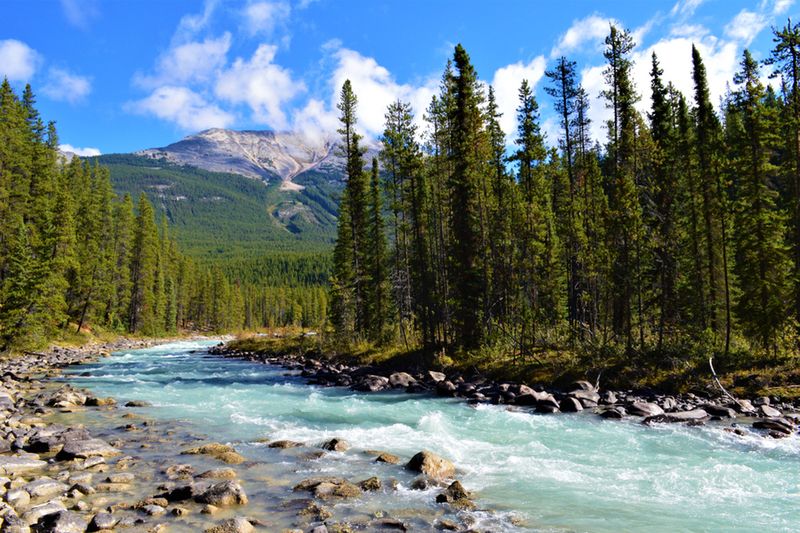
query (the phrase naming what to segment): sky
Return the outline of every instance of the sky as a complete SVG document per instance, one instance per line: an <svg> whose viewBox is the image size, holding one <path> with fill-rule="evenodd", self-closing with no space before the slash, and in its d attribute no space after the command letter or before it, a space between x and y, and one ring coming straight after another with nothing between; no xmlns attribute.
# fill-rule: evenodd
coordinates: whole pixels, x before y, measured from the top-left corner
<svg viewBox="0 0 800 533"><path fill-rule="evenodd" d="M349 78L359 99L359 128L371 140L381 136L386 106L398 98L411 103L421 128L423 112L438 89L442 71L457 42L466 48L481 79L494 87L509 143L513 140L518 87L524 78L534 87L541 107L543 128L551 144L558 138L558 123L545 90L545 72L561 54L577 62L580 81L593 99L591 113L595 138L604 139L603 123L609 114L598 94L603 90L603 41L612 23L631 31L636 42L634 74L643 113L649 105L650 53L657 52L667 79L688 95L692 90L690 49L694 42L704 57L713 98L718 102L728 89L746 47L759 59L766 59L772 46L772 26L783 26L789 18L798 19L800 4L792 0L617 0L613 1L455 0L149 0L127 1L71 0L4 0L4 20L0 28L0 77L6 76L17 90L31 83L43 117L56 121L63 148L84 155L126 152L168 144L207 128L294 130L318 140L337 129L336 100L343 81Z"/></svg>

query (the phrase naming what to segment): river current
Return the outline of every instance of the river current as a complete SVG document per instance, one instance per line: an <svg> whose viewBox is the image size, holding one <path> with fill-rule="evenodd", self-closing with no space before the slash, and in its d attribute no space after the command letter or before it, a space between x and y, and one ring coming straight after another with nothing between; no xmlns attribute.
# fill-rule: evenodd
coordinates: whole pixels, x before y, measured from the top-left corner
<svg viewBox="0 0 800 533"><path fill-rule="evenodd" d="M206 351L213 341L177 342L137 351L120 352L97 363L69 369L73 383L102 396L113 396L119 400L147 400L154 405L141 411L158 421L177 421L216 441L232 443L249 459L277 462L282 457L257 439L289 439L314 444L336 436L348 440L355 450L378 449L406 458L425 448L453 460L466 489L475 492L478 505L494 512L475 515L480 525L496 530L629 532L680 531L797 531L800 527L800 437L775 440L751 432L742 437L723 430L723 426L686 427L682 425L644 426L636 420L604 420L590 413L541 415L489 405L472 407L461 401L399 392L365 394L343 389L310 386L280 367L210 356ZM321 473L356 480L375 475L387 477L387 465L373 465L356 452L333 453L299 469L285 468L300 477ZM347 505L387 508L435 506L433 492L406 489L412 478L394 466L401 487L390 495Z"/></svg>

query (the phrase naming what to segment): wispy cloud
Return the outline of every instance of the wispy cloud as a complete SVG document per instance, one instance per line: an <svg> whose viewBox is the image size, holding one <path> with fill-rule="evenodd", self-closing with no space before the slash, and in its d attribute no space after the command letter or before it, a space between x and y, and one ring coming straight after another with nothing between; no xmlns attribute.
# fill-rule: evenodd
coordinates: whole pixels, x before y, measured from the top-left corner
<svg viewBox="0 0 800 533"><path fill-rule="evenodd" d="M100 12L97 0L60 0L63 13L69 23L76 27L84 30L89 28L91 22L99 16Z"/></svg>
<svg viewBox="0 0 800 533"><path fill-rule="evenodd" d="M73 104L83 101L90 94L92 89L91 80L87 77L74 74L65 69L53 67L49 69L47 83L43 86L42 91L45 95L54 100L59 101L64 101Z"/></svg>

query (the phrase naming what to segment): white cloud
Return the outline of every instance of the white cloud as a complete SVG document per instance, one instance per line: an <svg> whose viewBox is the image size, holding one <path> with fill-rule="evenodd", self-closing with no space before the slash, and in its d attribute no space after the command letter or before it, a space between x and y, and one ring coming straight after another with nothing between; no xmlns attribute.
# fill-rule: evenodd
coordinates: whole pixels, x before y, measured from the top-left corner
<svg viewBox="0 0 800 533"><path fill-rule="evenodd" d="M136 113L154 116L163 120L173 122L183 129L193 131L217 127L224 128L234 123L234 116L220 108L215 104L206 101L203 97L186 87L174 86L165 86L157 89L149 96L141 100L126 104L126 109Z"/></svg>
<svg viewBox="0 0 800 533"><path fill-rule="evenodd" d="M182 17L179 23L173 38L173 43L178 44L193 40L198 33L207 27L220 0L205 0L203 12L199 14L189 14Z"/></svg>
<svg viewBox="0 0 800 533"><path fill-rule="evenodd" d="M795 0L775 0L772 11L772 15L779 15L784 13L793 5Z"/></svg>
<svg viewBox="0 0 800 533"><path fill-rule="evenodd" d="M688 18L692 16L696 10L705 0L679 0L673 7L670 13L673 17Z"/></svg>
<svg viewBox="0 0 800 533"><path fill-rule="evenodd" d="M291 13L291 8L289 4L285 2L279 2L259 1L248 4L245 8L243 12L247 29L251 35L261 34L264 35L271 35L279 24L284 23Z"/></svg>
<svg viewBox="0 0 800 533"><path fill-rule="evenodd" d="M519 89L523 79L527 79L531 89L535 90L536 86L544 74L547 62L543 56L538 56L526 64L519 62L502 67L495 72L492 82L499 110L502 114L500 125L508 137L512 136L516 127L516 110L519 105Z"/></svg>
<svg viewBox="0 0 800 533"><path fill-rule="evenodd" d="M725 34L730 38L741 42L744 46L748 46L752 41L766 26L768 22L766 18L763 14L743 9L725 27Z"/></svg>
<svg viewBox="0 0 800 533"><path fill-rule="evenodd" d="M230 68L220 74L215 87L215 96L232 103L245 103L250 107L256 122L263 123L274 129L286 129L288 122L283 107L298 94L307 90L303 81L293 79L289 70L273 62L277 49L275 45L261 44L249 61L239 57Z"/></svg>
<svg viewBox="0 0 800 533"><path fill-rule="evenodd" d="M49 69L47 83L43 86L42 91L45 95L54 100L59 101L64 101L73 104L82 101L90 94L92 89L91 80L87 77L71 73L64 69L54 67Z"/></svg>
<svg viewBox="0 0 800 533"><path fill-rule="evenodd" d="M312 98L307 102L305 106L295 111L292 116L293 131L305 136L313 142L320 144L331 137L335 132L339 125L338 119L335 113L321 100Z"/></svg>
<svg viewBox="0 0 800 533"><path fill-rule="evenodd" d="M151 89L162 85L181 85L197 82L208 82L218 70L227 63L227 54L231 45L231 34L227 32L217 38L208 38L203 41L193 41L173 46L160 56L153 75L134 75L134 81L140 86Z"/></svg>
<svg viewBox="0 0 800 533"><path fill-rule="evenodd" d="M422 125L422 116L432 97L437 91L438 80L434 78L428 80L419 85L405 84L398 83L387 69L378 63L374 58L361 55L359 52L345 48L340 48L332 52L338 63L331 78L331 109L335 109L335 103L338 102L339 92L345 80L349 79L358 100L358 112L359 126L364 129L367 135L376 138L383 133L386 109L393 102L399 99L410 103L414 111L416 123Z"/></svg>
<svg viewBox="0 0 800 533"><path fill-rule="evenodd" d="M101 151L97 148L91 147L75 147L69 144L59 144L59 150L63 152L73 153L78 156L85 157L92 157L101 155Z"/></svg>
<svg viewBox="0 0 800 533"><path fill-rule="evenodd" d="M62 9L66 18L72 25L82 29L87 29L91 20L98 16L99 12L96 0L60 0Z"/></svg>
<svg viewBox="0 0 800 533"><path fill-rule="evenodd" d="M556 57L570 53L582 47L585 43L590 42L595 46L599 46L607 35L611 24L619 24L613 19L601 16L596 13L585 18L573 21L572 25L566 32L562 34L557 43L551 52L551 57Z"/></svg>
<svg viewBox="0 0 800 533"><path fill-rule="evenodd" d="M11 81L22 81L27 82L32 78L42 61L40 54L21 41L10 39L8 40L0 40L0 76L6 77Z"/></svg>

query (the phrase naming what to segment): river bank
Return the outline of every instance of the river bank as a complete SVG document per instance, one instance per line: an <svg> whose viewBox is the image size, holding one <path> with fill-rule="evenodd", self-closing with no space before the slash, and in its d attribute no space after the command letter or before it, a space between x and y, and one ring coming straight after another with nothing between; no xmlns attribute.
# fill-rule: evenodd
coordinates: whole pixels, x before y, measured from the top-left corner
<svg viewBox="0 0 800 533"><path fill-rule="evenodd" d="M449 373L421 369L416 365L403 368L363 364L350 358L326 358L315 352L253 349L253 341L221 343L209 351L213 354L280 366L298 371L313 385L347 387L359 392L376 392L388 390L399 390L411 393L431 393L444 397L460 398L474 405L483 403L524 409L540 414L591 412L604 419L636 418L646 424L679 423L694 425L723 421L729 424L728 430L739 436L749 430L769 438L779 439L798 434L800 422L800 399L784 399L776 397L735 398L719 387L703 393L669 394L650 390L605 390L600 388L599 380L594 384L584 380L575 381L568 389L489 379L476 371L468 373L456 371Z"/></svg>
<svg viewBox="0 0 800 533"><path fill-rule="evenodd" d="M72 386L69 382L89 378L103 363L95 362L112 351L140 349L154 342L122 341L84 349L58 349L0 362L0 407L6 415L0 421L0 471L4 477L0 483L2 531L101 531L124 528L136 531L208 531L213 533L244 532L256 530L323 533L327 531L432 529L468 530L477 520L469 514L478 509L468 492L457 482L454 464L427 451L405 460L381 450L351 450L344 439L302 442L264 438L241 444L246 450L213 440L214 434L204 434L178 420L156 420L148 415L152 403L132 400L118 406L114 398L102 397ZM334 473L297 478L297 472L318 473L313 465L326 455L362 465L355 470L380 474L349 480ZM420 506L388 512L373 508L394 491L405 490L400 484L414 485L432 501ZM273 461L253 460L253 446L268 449Z"/></svg>

